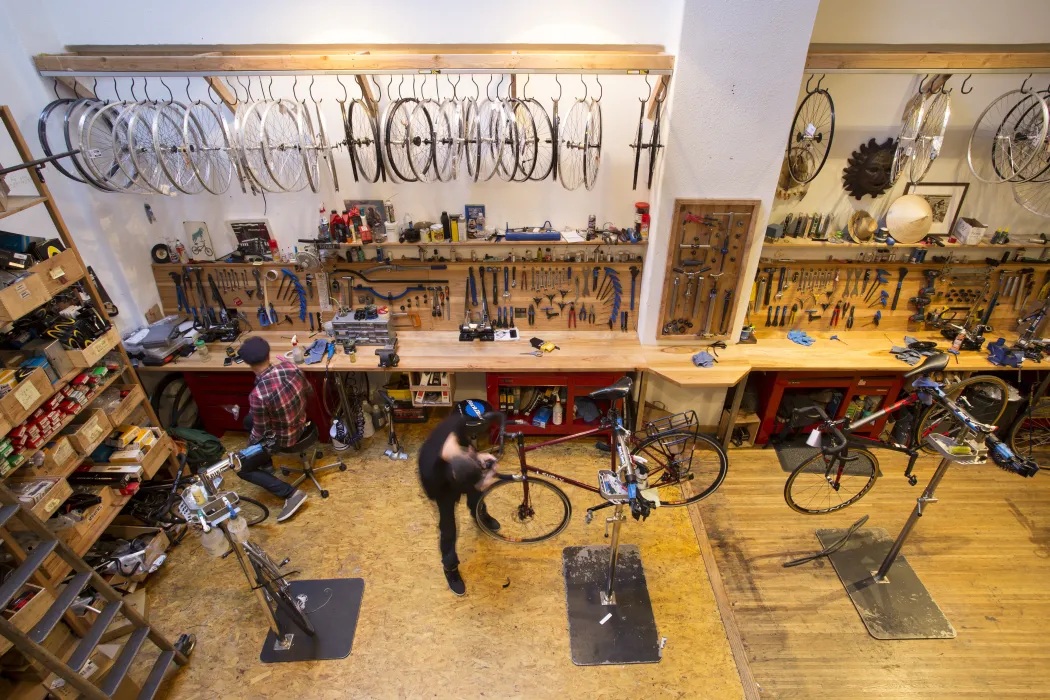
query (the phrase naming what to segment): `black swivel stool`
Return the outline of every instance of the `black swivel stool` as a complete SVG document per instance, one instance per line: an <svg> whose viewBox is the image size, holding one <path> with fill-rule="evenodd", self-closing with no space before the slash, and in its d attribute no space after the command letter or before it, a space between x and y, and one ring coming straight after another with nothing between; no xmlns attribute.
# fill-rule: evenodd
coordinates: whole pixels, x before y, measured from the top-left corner
<svg viewBox="0 0 1050 700"><path fill-rule="evenodd" d="M280 472L286 476L293 472L300 474L291 485L296 488L305 480L309 478L318 490L322 498L326 498L330 495L327 490L322 488L315 475L337 467L341 471L345 471L348 467L340 460L326 465L314 467L316 460L322 456L323 452L315 447L318 440L317 426L311 423L308 427L306 434L296 443L290 446L273 448L274 454L299 454L303 467L279 466Z"/></svg>

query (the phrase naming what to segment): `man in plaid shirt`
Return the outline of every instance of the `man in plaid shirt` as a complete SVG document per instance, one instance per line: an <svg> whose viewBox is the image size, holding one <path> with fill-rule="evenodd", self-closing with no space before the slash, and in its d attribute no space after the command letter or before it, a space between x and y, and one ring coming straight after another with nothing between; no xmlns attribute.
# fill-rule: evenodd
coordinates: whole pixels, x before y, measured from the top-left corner
<svg viewBox="0 0 1050 700"><path fill-rule="evenodd" d="M273 433L277 447L288 447L298 442L308 423L306 412L306 380L295 365L281 357L271 363L269 344L262 337L250 337L242 344L239 353L256 375L256 383L249 397L249 414L245 420L245 429L250 432L250 444L259 443L265 435ZM272 460L267 463L251 469L242 469L238 474L241 478L262 487L284 501L284 505L277 519L279 523L291 517L307 499L307 495L265 470L268 466L272 472Z"/></svg>

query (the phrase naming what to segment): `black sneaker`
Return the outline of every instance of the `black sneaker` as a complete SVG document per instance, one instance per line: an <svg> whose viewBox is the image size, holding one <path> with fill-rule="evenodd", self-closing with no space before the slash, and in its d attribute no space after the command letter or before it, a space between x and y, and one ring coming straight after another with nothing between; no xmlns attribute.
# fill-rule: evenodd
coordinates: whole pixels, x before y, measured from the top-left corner
<svg viewBox="0 0 1050 700"><path fill-rule="evenodd" d="M498 520L492 517L483 506L478 509L476 517L490 532L498 532L501 526Z"/></svg>
<svg viewBox="0 0 1050 700"><path fill-rule="evenodd" d="M465 583L460 574L457 568L450 571L445 569L444 573L450 589L455 595L460 596L465 595L466 591Z"/></svg>

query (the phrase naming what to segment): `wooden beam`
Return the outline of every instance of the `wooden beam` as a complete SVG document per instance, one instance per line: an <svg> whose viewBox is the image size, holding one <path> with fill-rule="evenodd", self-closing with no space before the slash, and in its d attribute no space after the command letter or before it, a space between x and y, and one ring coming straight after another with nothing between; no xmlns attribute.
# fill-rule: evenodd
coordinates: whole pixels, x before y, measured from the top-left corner
<svg viewBox="0 0 1050 700"><path fill-rule="evenodd" d="M362 97L372 113L373 117L378 117L378 102L372 91L371 84L367 76L361 75L356 75L355 79L362 93Z"/></svg>
<svg viewBox="0 0 1050 700"><path fill-rule="evenodd" d="M1001 71L1032 72L1050 69L1050 44L1002 45L876 45L810 44L806 65L806 71L840 70L953 72L980 71Z"/></svg>
<svg viewBox="0 0 1050 700"><path fill-rule="evenodd" d="M154 45L70 45L66 47L68 54L101 56L112 55L166 56L212 54L240 55L369 54L461 54L556 53L592 53L663 54L666 48L662 45L647 44L416 44L229 44L190 45L186 44Z"/></svg>
<svg viewBox="0 0 1050 700"><path fill-rule="evenodd" d="M237 55L109 55L103 56L59 54L35 55L34 62L39 71L74 72L89 75L116 73L151 75L200 73L208 75L253 71L262 73L348 71L372 72L428 70L541 71L573 72L604 71L625 72L639 70L668 71L673 69L674 56L662 54L597 52L576 53L459 53L405 54L376 53Z"/></svg>
<svg viewBox="0 0 1050 700"><path fill-rule="evenodd" d="M219 77L213 76L205 76L204 79L221 100L231 112L235 112L238 99L223 81Z"/></svg>
<svg viewBox="0 0 1050 700"><path fill-rule="evenodd" d="M669 84L670 76L661 75L654 89L648 105L647 116L648 120L653 120L655 115L657 101L666 99L666 93Z"/></svg>

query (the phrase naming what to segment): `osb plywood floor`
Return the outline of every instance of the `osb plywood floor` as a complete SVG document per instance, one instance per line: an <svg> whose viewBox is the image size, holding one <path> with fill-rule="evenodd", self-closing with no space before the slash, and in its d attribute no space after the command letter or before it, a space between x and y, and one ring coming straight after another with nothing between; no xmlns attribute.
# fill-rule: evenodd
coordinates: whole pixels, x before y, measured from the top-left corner
<svg viewBox="0 0 1050 700"><path fill-rule="evenodd" d="M644 523L630 522L623 527L623 542L639 544L659 629L668 640L661 664L615 667L575 667L570 657L560 551L568 545L603 543L604 520L584 525L583 509L598 502L590 494L567 487L574 509L571 525L552 542L520 547L490 540L473 526L464 503L459 508L461 570L468 585L468 596L459 599L448 591L439 561L436 511L420 490L414 459L425 434L423 426L398 428L411 457L406 463L384 459L385 434L371 438L363 452L344 451L350 471L326 473L321 480L332 496L324 501L310 488L310 499L293 520L277 525L275 498L232 476L231 485L271 506L271 518L251 534L277 560L287 555L299 578L363 577L366 581L363 608L351 656L345 660L265 665L258 660L267 627L236 561L211 559L192 537L171 552L168 564L149 581L150 621L166 633L194 632L199 640L190 664L166 684L168 698L483 698L622 698L639 696L677 698L739 698L742 692L688 514L684 509L664 509ZM590 483L600 463L590 443L581 441L530 454L537 463ZM231 433L229 446L244 440Z"/></svg>
<svg viewBox="0 0 1050 700"><path fill-rule="evenodd" d="M772 449L730 451L730 474L721 490L705 501L704 521L739 624L753 673L766 698L877 698L1050 697L1050 543L1050 474L1044 472L1029 480L1014 476L992 466L951 468L937 491L936 497L902 551L958 633L955 640L879 641L869 636L830 563L825 560L791 569L781 568L784 561L820 549L813 530L826 527L847 527L864 514L871 516L866 526L881 527L896 537L938 461L925 457L918 466L919 486L909 487L902 475L906 462L893 453L878 450L883 476L863 500L838 514L808 517L789 510L782 498L786 478Z"/></svg>

